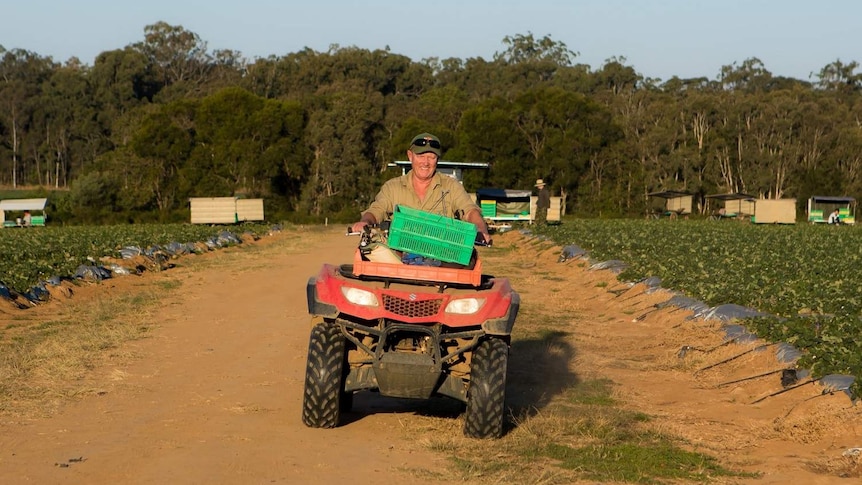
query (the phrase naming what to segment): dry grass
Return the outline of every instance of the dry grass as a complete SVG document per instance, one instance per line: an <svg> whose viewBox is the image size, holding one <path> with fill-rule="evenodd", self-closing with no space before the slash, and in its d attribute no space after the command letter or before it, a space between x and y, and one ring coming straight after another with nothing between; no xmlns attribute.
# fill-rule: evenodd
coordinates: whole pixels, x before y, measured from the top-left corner
<svg viewBox="0 0 862 485"><path fill-rule="evenodd" d="M101 392L101 387L91 374L92 369L109 362L121 362L131 357L121 344L145 337L152 328L143 323L151 320L147 316L164 296L163 290L175 284L169 283L148 287L132 293L116 294L101 291L99 297L85 301L71 301L52 307L54 314L42 322L29 325L16 325L0 331L3 335L0 351L0 414L11 419L50 414L65 400Z"/></svg>

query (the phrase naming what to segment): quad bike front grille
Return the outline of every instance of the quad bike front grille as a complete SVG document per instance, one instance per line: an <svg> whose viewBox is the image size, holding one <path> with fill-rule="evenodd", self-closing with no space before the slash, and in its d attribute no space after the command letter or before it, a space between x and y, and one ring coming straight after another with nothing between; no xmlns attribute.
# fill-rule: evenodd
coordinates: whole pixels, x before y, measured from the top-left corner
<svg viewBox="0 0 862 485"><path fill-rule="evenodd" d="M390 295L383 295L384 307L386 311L401 316L415 318L422 318L434 316L439 312L441 304L441 300L437 299L433 299L414 301L397 297Z"/></svg>

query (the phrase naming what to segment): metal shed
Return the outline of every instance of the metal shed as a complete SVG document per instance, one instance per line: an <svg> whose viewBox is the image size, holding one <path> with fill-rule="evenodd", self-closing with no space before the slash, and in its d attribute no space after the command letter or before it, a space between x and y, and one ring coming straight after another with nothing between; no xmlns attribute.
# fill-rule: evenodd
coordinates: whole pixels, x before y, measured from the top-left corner
<svg viewBox="0 0 862 485"><path fill-rule="evenodd" d="M0 201L0 222L2 222L2 227L16 227L28 225L34 226L44 226L46 221L45 208L47 204L47 198L31 198L27 199L7 199ZM24 220L24 212L31 213L29 224ZM19 213L7 220L7 212Z"/></svg>
<svg viewBox="0 0 862 485"><path fill-rule="evenodd" d="M855 218L856 202L853 197L841 196L813 196L808 200L807 211L807 220L811 223L826 223L829 214L838 208L841 222L847 224L855 224Z"/></svg>
<svg viewBox="0 0 862 485"><path fill-rule="evenodd" d="M754 214L755 210L755 197L744 193L731 193L727 194L706 195L707 202L713 201L721 207L711 207L710 213L712 218L716 219L729 218L745 218Z"/></svg>
<svg viewBox="0 0 862 485"><path fill-rule="evenodd" d="M463 169L488 169L490 165L488 162L458 162L446 160L438 160L437 167L437 172L454 178L460 182L463 182ZM396 167L401 168L402 175L406 174L411 168L411 162L403 159L388 163L388 167Z"/></svg>
<svg viewBox="0 0 862 485"><path fill-rule="evenodd" d="M693 201L693 195L688 192L669 190L665 191L655 192L647 194L650 199L655 200L662 199L662 206L651 205L648 214L654 218L659 218L663 216L673 217L686 216L692 213Z"/></svg>

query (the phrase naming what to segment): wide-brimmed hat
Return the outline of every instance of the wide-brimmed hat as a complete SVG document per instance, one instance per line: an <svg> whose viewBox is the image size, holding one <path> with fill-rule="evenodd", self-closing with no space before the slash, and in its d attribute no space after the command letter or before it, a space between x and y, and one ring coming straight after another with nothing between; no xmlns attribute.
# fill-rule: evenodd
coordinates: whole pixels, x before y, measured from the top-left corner
<svg viewBox="0 0 862 485"><path fill-rule="evenodd" d="M429 133L422 133L413 137L409 150L418 155L419 154L430 152L435 153L439 158L442 154L439 138Z"/></svg>
<svg viewBox="0 0 862 485"><path fill-rule="evenodd" d="M546 185L543 179L537 179L535 185L535 187L539 187L544 186Z"/></svg>

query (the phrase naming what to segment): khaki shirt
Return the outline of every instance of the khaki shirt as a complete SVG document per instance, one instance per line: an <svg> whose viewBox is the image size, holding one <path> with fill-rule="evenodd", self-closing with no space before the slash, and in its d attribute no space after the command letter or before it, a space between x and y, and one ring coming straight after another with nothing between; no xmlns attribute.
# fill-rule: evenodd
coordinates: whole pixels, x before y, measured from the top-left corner
<svg viewBox="0 0 862 485"><path fill-rule="evenodd" d="M480 210L463 187L456 179L436 173L424 200L420 200L412 185L412 171L402 176L391 179L383 185L371 205L363 214L370 213L380 222L391 218L395 205L401 205L420 210L453 218L457 214L463 220L471 210Z"/></svg>

